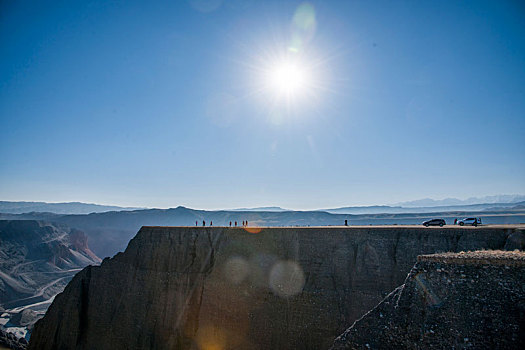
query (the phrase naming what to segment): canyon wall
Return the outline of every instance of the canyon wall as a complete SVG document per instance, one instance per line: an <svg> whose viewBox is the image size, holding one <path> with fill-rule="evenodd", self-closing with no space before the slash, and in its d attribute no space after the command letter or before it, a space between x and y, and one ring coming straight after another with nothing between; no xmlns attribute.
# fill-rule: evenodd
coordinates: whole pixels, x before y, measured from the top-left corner
<svg viewBox="0 0 525 350"><path fill-rule="evenodd" d="M104 260L100 266L88 267L74 277L63 293L57 296L43 319L37 322L28 349L308 349L328 348L336 337L404 281L420 254L486 249L504 249L509 237L523 234L518 228L509 226L468 228L453 227L433 228L392 226L388 227L303 227L275 228L143 227L130 242L125 252Z"/></svg>

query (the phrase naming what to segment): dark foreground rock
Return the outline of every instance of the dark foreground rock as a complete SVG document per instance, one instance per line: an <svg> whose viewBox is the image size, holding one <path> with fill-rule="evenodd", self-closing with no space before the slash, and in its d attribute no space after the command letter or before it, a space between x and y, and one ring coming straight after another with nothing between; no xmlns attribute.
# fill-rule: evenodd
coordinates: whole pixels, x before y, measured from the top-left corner
<svg viewBox="0 0 525 350"><path fill-rule="evenodd" d="M264 229L175 227L143 227L124 252L102 262L101 266L88 267L74 277L63 293L57 296L43 319L37 322L30 341L29 349L328 349L336 336L403 282L413 266L419 254L480 249L503 249L512 230L496 228L458 228L381 227L269 228Z"/></svg>
<svg viewBox="0 0 525 350"><path fill-rule="evenodd" d="M335 341L332 350L349 349L484 349L525 349L525 252L500 252L480 251L457 254L450 253L421 256L408 276L405 284L395 290L376 307L356 322Z"/></svg>
<svg viewBox="0 0 525 350"><path fill-rule="evenodd" d="M5 332L4 331L0 329L0 346L6 347L10 349L17 350L25 350L27 346L27 341L23 338L17 338L14 334Z"/></svg>

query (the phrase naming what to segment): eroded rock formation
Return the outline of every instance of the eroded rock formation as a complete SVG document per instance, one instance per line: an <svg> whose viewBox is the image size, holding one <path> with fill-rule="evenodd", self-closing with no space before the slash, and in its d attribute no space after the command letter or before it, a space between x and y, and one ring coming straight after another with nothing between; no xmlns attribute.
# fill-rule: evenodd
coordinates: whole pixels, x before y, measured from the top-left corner
<svg viewBox="0 0 525 350"><path fill-rule="evenodd" d="M0 333L0 344L15 349L23 348L28 340L34 323L42 316L56 294L61 292L74 275L88 264L98 264L101 260L88 248L86 235L82 232L62 224L55 224L32 220L0 220L0 328L4 333Z"/></svg>
<svg viewBox="0 0 525 350"><path fill-rule="evenodd" d="M451 253L420 256L417 263L411 271L403 285L395 290L377 306L356 322L335 341L332 350L349 349L461 349L465 348L480 349L525 349L525 252L477 251L479 252Z"/></svg>
<svg viewBox="0 0 525 350"><path fill-rule="evenodd" d="M61 291L77 271L89 264L97 264L101 261L87 246L87 238L81 231L69 228L65 225L55 224L32 220L0 220L0 304L6 309L19 307L30 304L44 301Z"/></svg>
<svg viewBox="0 0 525 350"><path fill-rule="evenodd" d="M275 349L327 349L336 337L395 288L402 284L416 261L417 255L438 252L484 249L502 249L513 231L501 228L434 228L398 227L266 228L262 229L182 227L143 227L124 252L104 261L100 266L86 268L73 279L62 294L58 295L44 318L37 323L30 342L29 349Z"/></svg>

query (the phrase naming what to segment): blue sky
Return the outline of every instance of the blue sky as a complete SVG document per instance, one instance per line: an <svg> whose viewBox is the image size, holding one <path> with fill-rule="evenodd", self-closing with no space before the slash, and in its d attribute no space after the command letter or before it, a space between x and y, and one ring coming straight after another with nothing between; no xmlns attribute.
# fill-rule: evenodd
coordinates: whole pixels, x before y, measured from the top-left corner
<svg viewBox="0 0 525 350"><path fill-rule="evenodd" d="M306 3L295 1L57 1L49 2L5 0L0 6L0 200L80 201L133 206L170 207L181 205L207 209L273 205L301 209L390 203L421 198L465 197L525 192L525 5L519 1L317 1ZM314 76L308 89L289 101L270 90L262 78L282 56L300 57ZM308 26L299 28L296 19L306 8ZM290 52L297 34L302 41L298 52Z"/></svg>

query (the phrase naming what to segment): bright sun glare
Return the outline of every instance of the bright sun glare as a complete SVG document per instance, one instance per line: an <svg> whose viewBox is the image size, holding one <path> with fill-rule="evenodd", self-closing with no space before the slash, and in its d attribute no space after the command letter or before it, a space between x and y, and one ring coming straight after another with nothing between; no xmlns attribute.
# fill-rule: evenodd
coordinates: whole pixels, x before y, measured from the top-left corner
<svg viewBox="0 0 525 350"><path fill-rule="evenodd" d="M310 84L310 75L307 69L298 62L285 61L275 65L269 72L269 76L268 77L270 86L273 91L280 96L289 97L302 95Z"/></svg>
<svg viewBox="0 0 525 350"><path fill-rule="evenodd" d="M331 90L329 68L325 65L331 58L314 48L313 41L317 26L314 6L308 3L302 3L295 11L287 35L281 35L280 31L272 36L276 40L272 42L265 42L260 45L258 50L251 52L253 60L247 60L246 65L253 73L250 84L253 84L248 95L256 95L261 101L266 111L264 111L275 124L279 124L286 118L298 116L303 118L316 112L321 105L321 101L325 92Z"/></svg>

